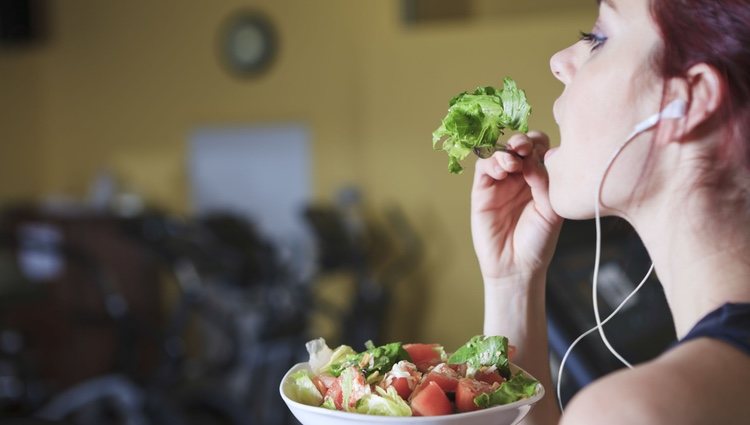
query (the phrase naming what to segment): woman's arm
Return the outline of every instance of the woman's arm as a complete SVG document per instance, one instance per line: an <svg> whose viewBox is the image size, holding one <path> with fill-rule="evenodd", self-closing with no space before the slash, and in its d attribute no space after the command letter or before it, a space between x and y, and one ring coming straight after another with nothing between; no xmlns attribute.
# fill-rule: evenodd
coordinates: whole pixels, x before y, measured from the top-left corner
<svg viewBox="0 0 750 425"><path fill-rule="evenodd" d="M560 416L552 384L548 350L545 303L545 273L535 275L519 276L503 280L485 281L485 292L484 334L489 335L505 335L517 347L512 361L540 380L545 389L546 393L523 422L524 425L549 425L558 423Z"/></svg>
<svg viewBox="0 0 750 425"><path fill-rule="evenodd" d="M484 333L490 335L505 335L517 349L514 362L539 379L545 387L547 396L532 410L524 424L549 425L557 423L559 415L551 385L547 343L545 300L545 284L546 272L552 257L563 219L554 213L549 202L547 174L542 163L543 156L549 147L548 138L542 133L529 131L528 135L514 135L507 143L517 155L499 152L489 159L477 161L472 196L472 236L484 282L485 294L485 310Z"/></svg>

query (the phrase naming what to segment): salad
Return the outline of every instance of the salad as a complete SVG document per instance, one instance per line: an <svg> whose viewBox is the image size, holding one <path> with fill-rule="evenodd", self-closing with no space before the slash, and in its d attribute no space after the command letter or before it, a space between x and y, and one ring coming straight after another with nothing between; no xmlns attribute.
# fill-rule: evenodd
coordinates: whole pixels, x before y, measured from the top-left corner
<svg viewBox="0 0 750 425"><path fill-rule="evenodd" d="M464 92L450 99L448 112L432 135L433 149L441 149L449 155L449 173L460 174L463 169L460 163L476 148L494 147L498 139L506 128L524 133L528 131L528 120L531 110L524 91L518 88L513 78L505 77L502 88L488 87L480 87L472 92Z"/></svg>
<svg viewBox="0 0 750 425"><path fill-rule="evenodd" d="M449 356L442 345L436 344L404 344L397 342L376 346L368 341L364 351L357 352L345 344L332 350L321 337L305 344L310 356L309 369L302 369L290 375L288 385L290 398L304 404L328 409L372 415L397 416L431 416L465 412L506 404L530 397L536 393L538 381L521 372L512 375L509 358L513 351L506 337L477 335Z"/></svg>

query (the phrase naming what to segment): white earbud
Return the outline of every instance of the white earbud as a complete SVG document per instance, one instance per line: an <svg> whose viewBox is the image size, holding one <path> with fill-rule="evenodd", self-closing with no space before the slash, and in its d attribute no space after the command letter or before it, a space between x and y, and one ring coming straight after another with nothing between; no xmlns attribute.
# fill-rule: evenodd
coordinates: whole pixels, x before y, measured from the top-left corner
<svg viewBox="0 0 750 425"><path fill-rule="evenodd" d="M636 125L633 131L633 135L640 133L654 126L662 119L677 119L685 116L687 104L685 100L678 98L671 102L663 109L659 112L650 116Z"/></svg>

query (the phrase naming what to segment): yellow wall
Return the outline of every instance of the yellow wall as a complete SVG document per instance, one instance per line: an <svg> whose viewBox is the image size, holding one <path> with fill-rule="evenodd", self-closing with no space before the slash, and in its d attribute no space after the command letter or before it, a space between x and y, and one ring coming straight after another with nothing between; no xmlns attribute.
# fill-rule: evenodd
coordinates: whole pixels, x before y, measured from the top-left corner
<svg viewBox="0 0 750 425"><path fill-rule="evenodd" d="M550 108L561 87L549 74L548 58L555 50L574 40L578 30L590 27L593 9L485 19L475 22L406 27L400 23L398 1L304 0L207 1L153 0L106 1L90 0L50 0L50 38L44 45L27 52L0 53L0 200L53 193L84 195L90 178L102 167L112 168L137 190L174 211L186 212L189 201L184 169L186 136L196 127L293 121L308 123L313 139L314 190L317 198L326 198L346 182L362 185L370 205L377 210L390 203L402 205L424 239L427 251L421 274L426 282L425 309L428 315L424 325L408 333L426 341L439 341L453 347L481 329L481 284L470 242L468 208L471 166L463 176L448 175L446 155L431 150L431 133L445 113L450 96L478 85L498 84L505 75L513 76L526 91L535 110L531 124L557 137ZM256 80L238 80L227 75L216 60L218 30L230 12L243 7L259 7L277 23L281 40L281 53L271 72ZM394 338L407 335L408 319L392 321Z"/></svg>
<svg viewBox="0 0 750 425"><path fill-rule="evenodd" d="M38 77L38 69L35 56L23 51L10 51L0 55L0 203L16 201L41 190L38 159L40 151L39 146L41 142L40 132L41 110Z"/></svg>

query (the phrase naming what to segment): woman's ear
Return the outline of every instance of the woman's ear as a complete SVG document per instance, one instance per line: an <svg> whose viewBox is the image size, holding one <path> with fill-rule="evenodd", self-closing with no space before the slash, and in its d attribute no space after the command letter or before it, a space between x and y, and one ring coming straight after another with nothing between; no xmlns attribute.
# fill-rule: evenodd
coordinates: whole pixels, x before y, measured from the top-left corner
<svg viewBox="0 0 750 425"><path fill-rule="evenodd" d="M716 113L720 106L724 95L724 89L719 72L713 67L702 63L692 66L688 72L687 77L688 90L690 91L690 101L687 110L685 127L686 129L686 135L692 133Z"/></svg>
<svg viewBox="0 0 750 425"><path fill-rule="evenodd" d="M665 120L660 123L657 138L664 142L675 141L684 141L689 139L701 130L702 126L707 123L720 107L724 92L722 81L719 72L713 67L703 63L692 66L685 77L671 80L668 84L668 100L671 101L677 98L683 98L686 102L685 114L682 118Z"/></svg>

